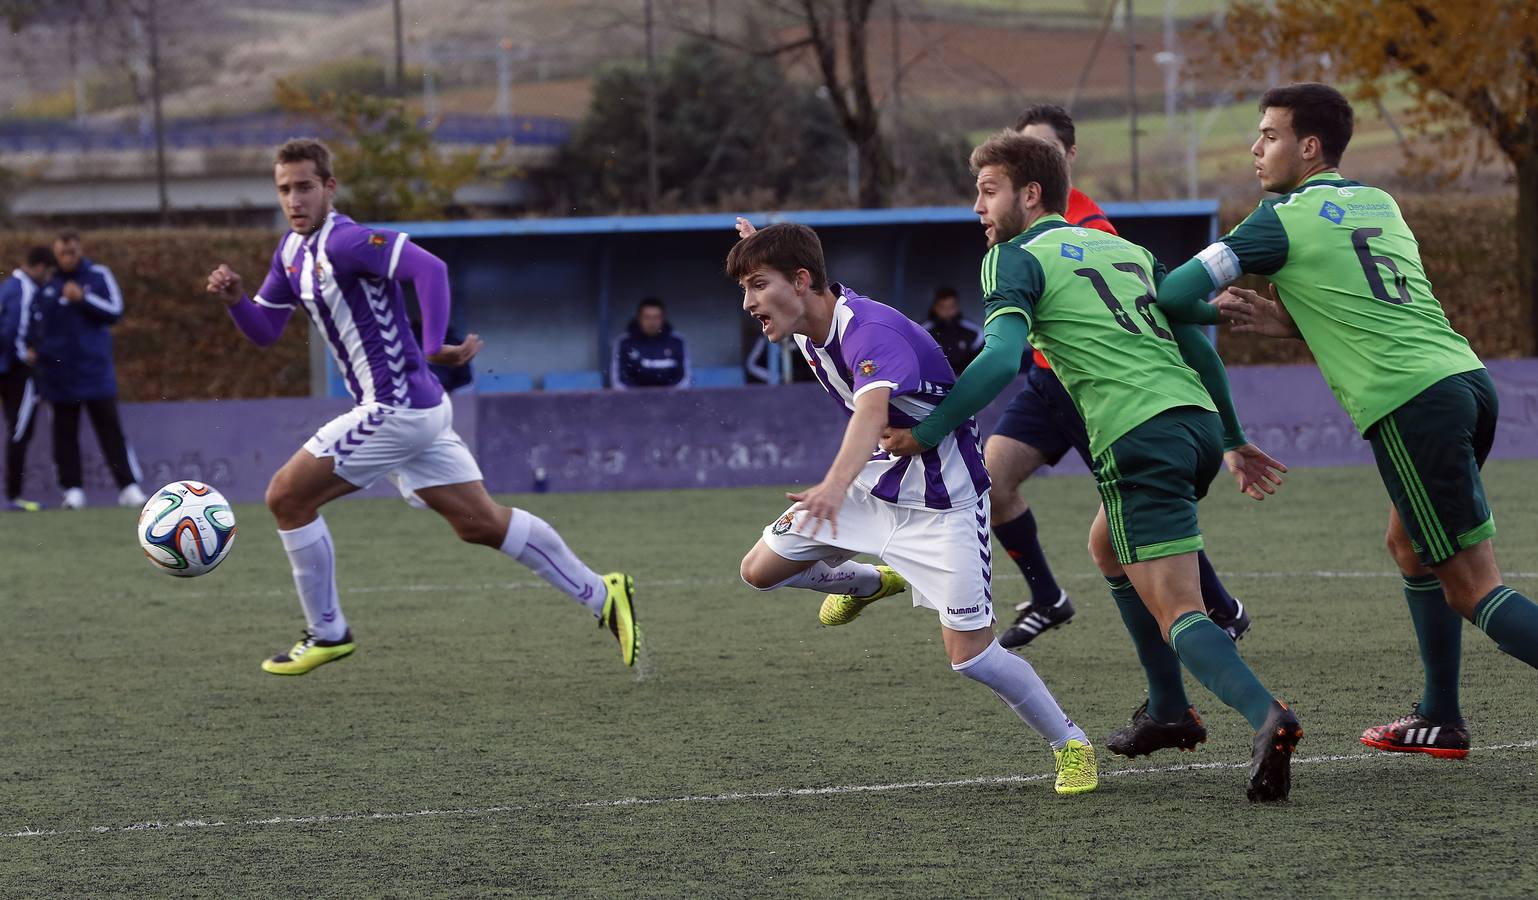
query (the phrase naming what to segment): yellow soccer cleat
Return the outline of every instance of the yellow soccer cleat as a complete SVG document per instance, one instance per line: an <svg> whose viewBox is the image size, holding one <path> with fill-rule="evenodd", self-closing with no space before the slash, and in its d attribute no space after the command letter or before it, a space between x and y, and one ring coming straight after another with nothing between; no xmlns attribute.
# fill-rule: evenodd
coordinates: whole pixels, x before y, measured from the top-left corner
<svg viewBox="0 0 1538 900"><path fill-rule="evenodd" d="M600 626L608 628L619 644L623 662L628 667L634 667L641 639L640 629L636 620L634 601L634 579L626 574L616 572L603 575L608 594L600 618Z"/></svg>
<svg viewBox="0 0 1538 900"><path fill-rule="evenodd" d="M819 622L826 626L836 626L846 624L858 616L865 607L883 598L906 591L908 587L907 582L890 567L878 565L876 568L880 574L880 585L874 593L866 596L856 596L847 594L826 596L819 610Z"/></svg>
<svg viewBox="0 0 1538 900"><path fill-rule="evenodd" d="M293 676L302 675L323 664L346 657L355 651L356 646L349 628L339 641L322 641L306 630L303 638L288 651L264 661L262 665L263 670L271 674Z"/></svg>
<svg viewBox="0 0 1538 900"><path fill-rule="evenodd" d="M1090 743L1070 739L1062 750L1054 750L1057 774L1055 785L1056 792L1061 795L1076 795L1094 791L1098 786L1098 768L1094 748Z"/></svg>

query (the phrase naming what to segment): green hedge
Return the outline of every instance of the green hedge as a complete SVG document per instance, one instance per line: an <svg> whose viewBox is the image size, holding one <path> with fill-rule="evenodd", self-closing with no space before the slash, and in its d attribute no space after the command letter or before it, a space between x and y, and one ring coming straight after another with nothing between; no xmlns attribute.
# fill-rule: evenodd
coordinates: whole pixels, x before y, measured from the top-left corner
<svg viewBox="0 0 1538 900"><path fill-rule="evenodd" d="M309 393L308 333L304 316L294 316L283 339L270 348L257 349L238 333L219 301L205 293L206 274L223 261L245 277L248 291L255 291L266 273L279 233L267 229L102 230L85 234L86 254L111 267L124 294L126 311L115 335L121 397L129 401L300 396ZM1535 342L1526 300L1518 295L1515 266L1514 204L1509 197L1454 198L1412 195L1399 201L1418 237L1428 274L1454 326L1468 337L1479 355L1489 358L1535 355ZM1219 343L1228 364L1304 362L1311 358L1301 343L1222 334ZM28 246L52 239L51 233L0 233L0 259L21 260ZM1251 207L1228 204L1221 213L1225 231L1247 215Z"/></svg>
<svg viewBox="0 0 1538 900"><path fill-rule="evenodd" d="M256 292L266 274L279 234L270 230L145 229L92 231L83 234L85 255L111 269L124 295L125 315L113 331L120 397L127 401L221 399L307 395L309 390L308 331L304 315L294 315L282 340L268 348L256 348L237 331L221 301L205 292L207 274L223 262L242 275L248 292ZM29 246L52 241L52 233L0 233L0 259L21 262Z"/></svg>
<svg viewBox="0 0 1538 900"><path fill-rule="evenodd" d="M1516 264L1515 200L1512 196L1411 195L1398 198L1402 211L1417 236L1427 275L1454 328L1467 337L1481 358L1501 358L1535 355L1535 343L1528 301L1519 294ZM1220 349L1227 364L1253 364L1307 362L1313 359L1301 342L1242 336L1220 331ZM1237 225L1254 207L1225 203L1221 215L1224 232ZM1247 286L1258 288L1266 283L1263 279L1247 279Z"/></svg>

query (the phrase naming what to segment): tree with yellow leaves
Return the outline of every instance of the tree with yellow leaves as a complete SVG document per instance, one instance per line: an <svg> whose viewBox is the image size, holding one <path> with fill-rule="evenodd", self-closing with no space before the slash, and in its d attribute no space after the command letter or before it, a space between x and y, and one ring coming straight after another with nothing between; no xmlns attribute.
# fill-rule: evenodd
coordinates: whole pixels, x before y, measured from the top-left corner
<svg viewBox="0 0 1538 900"><path fill-rule="evenodd" d="M1454 129L1442 132L1443 141L1465 139L1471 131L1512 163L1516 178L1519 282L1528 299L1534 331L1538 337L1538 8L1524 0L1282 0L1243 0L1230 9L1217 49L1221 59L1240 72L1257 75L1279 60L1303 76L1363 85L1358 93L1370 99L1395 77L1401 80L1414 99L1410 123L1424 133L1454 122Z"/></svg>

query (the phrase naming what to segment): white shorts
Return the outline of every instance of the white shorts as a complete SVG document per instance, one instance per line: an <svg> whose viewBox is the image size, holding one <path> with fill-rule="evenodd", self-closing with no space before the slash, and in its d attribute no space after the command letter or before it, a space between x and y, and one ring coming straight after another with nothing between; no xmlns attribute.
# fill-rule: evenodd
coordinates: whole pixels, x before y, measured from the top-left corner
<svg viewBox="0 0 1538 900"><path fill-rule="evenodd" d="M860 553L877 556L910 583L914 605L936 609L943 626L960 632L992 627L994 620L991 601L991 548L990 513L986 493L972 506L949 510L930 510L894 506L871 496L863 487L851 486L838 513L836 538L825 521L813 538L803 534L805 514L787 512L763 531L763 541L772 551L789 560L828 560L831 566Z"/></svg>
<svg viewBox="0 0 1538 900"><path fill-rule="evenodd" d="M425 409L398 408L374 404L359 406L325 424L304 444L304 449L317 458L334 457L335 474L360 488L367 488L385 475L396 474L403 493L430 487L483 480L483 476L469 448L454 430L452 404L446 397L439 405Z"/></svg>

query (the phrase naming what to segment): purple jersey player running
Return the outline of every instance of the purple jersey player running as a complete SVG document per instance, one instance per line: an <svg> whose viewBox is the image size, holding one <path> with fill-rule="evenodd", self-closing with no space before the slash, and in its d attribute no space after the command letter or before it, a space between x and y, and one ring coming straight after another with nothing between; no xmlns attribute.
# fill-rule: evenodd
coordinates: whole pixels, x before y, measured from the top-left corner
<svg viewBox="0 0 1538 900"><path fill-rule="evenodd" d="M426 363L454 366L470 361L482 344L474 334L458 345L443 344L450 307L447 267L441 260L410 242L406 234L362 226L331 208L337 188L329 150L319 141L295 138L276 151L275 178L280 205L293 230L279 243L269 272L254 299L243 294L241 277L224 264L209 275L207 290L223 299L240 331L260 347L278 340L294 308L302 306L326 341L357 406L323 426L274 475L265 494L291 565L307 627L298 644L262 663L266 672L297 676L355 651L355 642L339 604L333 546L320 506L389 476L448 521L461 540L501 550L592 611L618 640L625 665L633 666L640 638L634 615L632 578L619 572L601 576L584 564L545 521L525 511L498 505L486 492L477 462L453 428L451 404ZM414 284L422 314L422 347L412 337L400 282Z"/></svg>
<svg viewBox="0 0 1538 900"><path fill-rule="evenodd" d="M1029 663L1003 649L994 638L990 585L989 479L980 453L976 423L970 419L918 457L896 458L876 449L887 424L907 428L928 416L956 380L938 344L925 330L898 311L827 280L821 243L811 228L781 223L759 231L739 220L740 241L729 254L725 271L744 289L743 309L758 321L768 341L792 337L823 386L849 418L841 448L821 484L788 496L794 505L767 528L740 565L745 583L761 591L784 587L844 591L825 599L821 619L830 625L854 617L868 603L913 587L914 603L938 611L945 648L955 671L987 686L1054 748L1058 794L1079 794L1094 790L1099 780L1094 752L1083 731L1067 717ZM881 557L889 567L852 561L860 553Z"/></svg>

